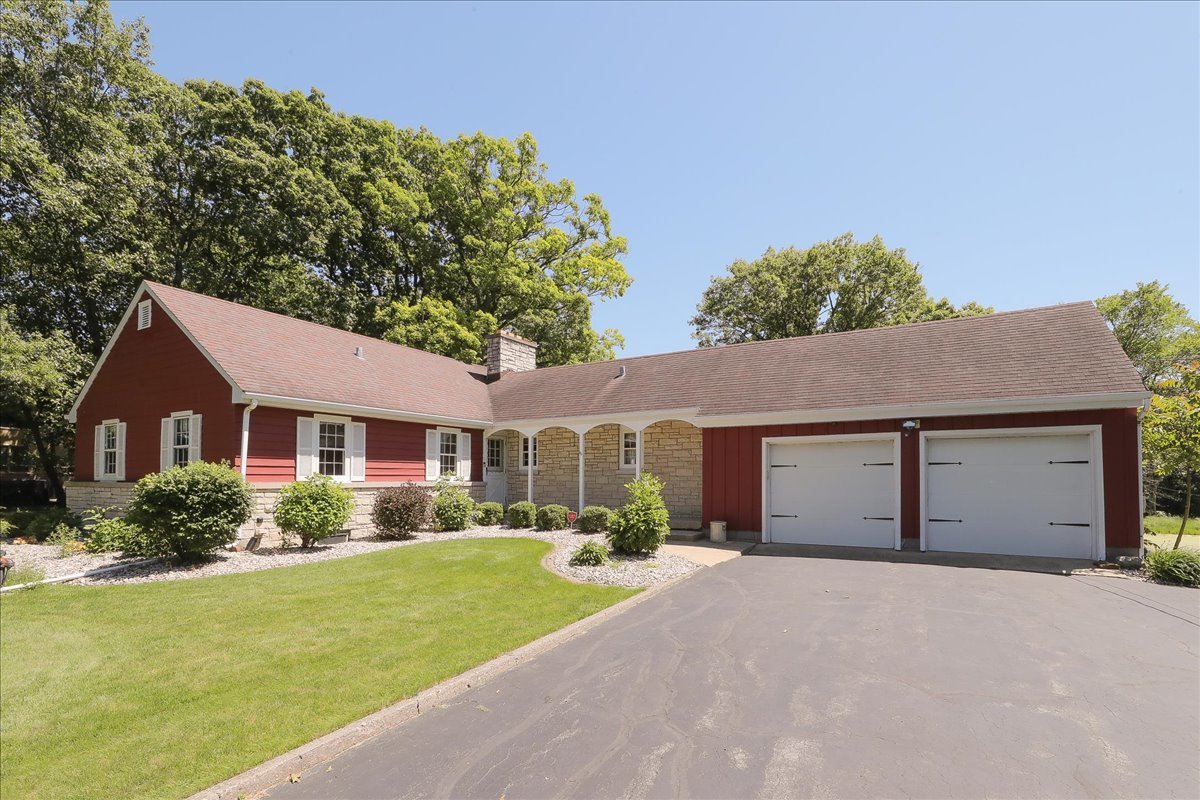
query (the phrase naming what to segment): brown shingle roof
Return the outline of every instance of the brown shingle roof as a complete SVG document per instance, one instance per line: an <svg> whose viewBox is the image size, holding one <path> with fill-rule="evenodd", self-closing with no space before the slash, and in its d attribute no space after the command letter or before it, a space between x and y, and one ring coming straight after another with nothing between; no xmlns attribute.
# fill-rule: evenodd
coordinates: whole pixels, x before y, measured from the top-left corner
<svg viewBox="0 0 1200 800"><path fill-rule="evenodd" d="M450 358L164 285L146 282L153 292L232 378L244 392L385 409L391 411L487 422L492 416L484 367L465 364ZM364 359L355 357L355 347L363 347Z"/></svg>
<svg viewBox="0 0 1200 800"><path fill-rule="evenodd" d="M488 385L484 367L155 283L147 285L245 392L484 422L697 408L702 416L996 401L1144 391L1138 375L1093 304L1086 302L954 320L701 349L506 374ZM353 355L359 345L365 350L363 360Z"/></svg>
<svg viewBox="0 0 1200 800"><path fill-rule="evenodd" d="M1091 302L1082 302L1037 309L919 324L725 346L505 375L490 388L496 421L658 410L697 408L702 416L997 400L1144 391L1139 376ZM624 377L616 378L621 365L627 369Z"/></svg>

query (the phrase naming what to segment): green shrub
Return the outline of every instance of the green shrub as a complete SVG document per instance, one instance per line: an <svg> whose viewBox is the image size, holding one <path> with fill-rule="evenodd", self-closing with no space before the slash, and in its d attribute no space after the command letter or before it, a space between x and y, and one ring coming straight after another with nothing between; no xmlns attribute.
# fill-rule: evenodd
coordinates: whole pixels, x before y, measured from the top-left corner
<svg viewBox="0 0 1200 800"><path fill-rule="evenodd" d="M1195 587L1200 587L1200 552L1188 549L1167 550L1163 549L1147 553L1144 562L1145 570L1150 577L1158 581Z"/></svg>
<svg viewBox="0 0 1200 800"><path fill-rule="evenodd" d="M506 518L510 527L515 528L530 528L534 526L537 512L536 505L528 501L520 501L510 505L507 511Z"/></svg>
<svg viewBox="0 0 1200 800"><path fill-rule="evenodd" d="M16 535L32 535L27 533L28 526L39 514L31 509L15 509L17 510L7 511L3 514L4 518L14 526Z"/></svg>
<svg viewBox="0 0 1200 800"><path fill-rule="evenodd" d="M537 529L545 531L560 530L568 527L567 517L569 510L564 505L550 504L539 508L536 513Z"/></svg>
<svg viewBox="0 0 1200 800"><path fill-rule="evenodd" d="M33 538L42 543L61 523L77 529L81 527L82 521L79 516L61 507L53 506L33 511L17 512L13 515L22 520L27 520L23 525L14 519L14 523L23 528L21 532L24 536Z"/></svg>
<svg viewBox="0 0 1200 800"><path fill-rule="evenodd" d="M16 530L16 526L6 518L0 516L0 538L7 538L10 536L15 535Z"/></svg>
<svg viewBox="0 0 1200 800"><path fill-rule="evenodd" d="M290 546L292 536L299 536L302 548L309 548L318 541L341 531L349 520L354 510L355 504L352 490L337 483L326 475L314 474L305 480L292 482L283 487L272 513L285 547Z"/></svg>
<svg viewBox="0 0 1200 800"><path fill-rule="evenodd" d="M372 518L378 537L385 540L402 540L411 538L413 533L429 523L432 499L430 493L424 488L412 483L408 483L401 486L385 488L376 495L372 511Z"/></svg>
<svg viewBox="0 0 1200 800"><path fill-rule="evenodd" d="M586 506L577 520L579 530L588 533L597 533L606 531L609 527L613 514L612 510L603 506Z"/></svg>
<svg viewBox="0 0 1200 800"><path fill-rule="evenodd" d="M464 488L456 486L448 486L437 493L433 501L433 514L437 529L443 531L463 531L471 525L475 514L475 503Z"/></svg>
<svg viewBox="0 0 1200 800"><path fill-rule="evenodd" d="M668 512L661 495L664 484L659 478L648 473L627 485L628 500L612 517L607 535L608 540L613 549L625 553L655 552L665 541L670 529Z"/></svg>
<svg viewBox="0 0 1200 800"><path fill-rule="evenodd" d="M609 559L607 547L597 541L591 541L585 543L572 554L569 563L573 566L600 566L606 564Z"/></svg>
<svg viewBox="0 0 1200 800"><path fill-rule="evenodd" d="M503 506L499 503L493 502L485 502L476 505L476 524L486 526L498 525L503 520L504 514Z"/></svg>
<svg viewBox="0 0 1200 800"><path fill-rule="evenodd" d="M158 552L169 553L185 561L197 559L217 548L234 542L239 527L250 518L253 508L253 490L237 470L232 469L227 462L215 463L197 461L143 477L133 486L127 520L143 530L147 546Z"/></svg>
<svg viewBox="0 0 1200 800"><path fill-rule="evenodd" d="M145 549L140 541L141 529L121 518L105 518L96 521L90 528L88 537L85 542L88 552L94 553L115 552L127 552L134 555L140 555L140 550Z"/></svg>
<svg viewBox="0 0 1200 800"><path fill-rule="evenodd" d="M84 552L85 546L81 539L83 532L65 522L61 522L53 530L45 540L46 544L59 547L58 557L64 558Z"/></svg>

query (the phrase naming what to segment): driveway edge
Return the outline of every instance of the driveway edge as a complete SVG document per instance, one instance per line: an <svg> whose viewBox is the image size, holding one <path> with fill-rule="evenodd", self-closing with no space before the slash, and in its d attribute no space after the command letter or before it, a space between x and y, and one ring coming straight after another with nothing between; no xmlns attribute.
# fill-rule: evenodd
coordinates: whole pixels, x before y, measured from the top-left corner
<svg viewBox="0 0 1200 800"><path fill-rule="evenodd" d="M429 709L446 702L470 689L483 684L582 634L696 574L700 570L694 570L673 580L654 585L633 596L422 691L413 697L398 702L190 796L189 800L225 800L254 797L287 780L289 776L319 765L376 736L399 726Z"/></svg>

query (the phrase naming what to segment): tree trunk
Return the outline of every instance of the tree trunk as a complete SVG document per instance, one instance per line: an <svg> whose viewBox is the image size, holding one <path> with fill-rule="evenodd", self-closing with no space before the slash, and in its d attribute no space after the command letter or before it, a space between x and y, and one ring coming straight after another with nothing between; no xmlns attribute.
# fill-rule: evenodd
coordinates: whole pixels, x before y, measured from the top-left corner
<svg viewBox="0 0 1200 800"><path fill-rule="evenodd" d="M22 405L22 409L25 425L33 438L36 450L57 505L65 507L65 494L59 469L52 450L45 441L32 411L27 405Z"/></svg>
<svg viewBox="0 0 1200 800"><path fill-rule="evenodd" d="M1188 472L1185 485L1185 498L1181 524L1173 549L1179 549L1185 529L1189 519L1192 494L1192 489L1194 477L1194 473Z"/></svg>

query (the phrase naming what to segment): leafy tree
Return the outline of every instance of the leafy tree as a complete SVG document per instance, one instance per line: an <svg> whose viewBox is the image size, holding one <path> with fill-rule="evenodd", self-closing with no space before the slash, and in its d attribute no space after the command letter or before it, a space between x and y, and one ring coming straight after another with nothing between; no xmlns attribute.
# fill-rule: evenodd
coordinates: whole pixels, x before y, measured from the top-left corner
<svg viewBox="0 0 1200 800"><path fill-rule="evenodd" d="M484 337L497 329L495 318L485 312L465 313L449 301L426 296L413 304L405 300L397 300L377 312L377 319L387 325L383 338L389 341L437 353L468 362L479 362L484 348Z"/></svg>
<svg viewBox="0 0 1200 800"><path fill-rule="evenodd" d="M927 297L917 265L908 259L903 249L888 249L878 235L869 242L857 242L850 232L804 249L768 250L754 262L739 260L730 265L728 275L713 277L691 322L700 347L862 329L903 323L992 312L972 302L958 310L945 299L936 303Z"/></svg>
<svg viewBox="0 0 1200 800"><path fill-rule="evenodd" d="M46 336L19 334L10 322L8 313L0 309L0 410L16 419L28 431L44 473L56 498L62 504L64 474L69 472L74 445L73 426L66 422L66 416L91 366L91 359L80 352L61 332Z"/></svg>
<svg viewBox="0 0 1200 800"><path fill-rule="evenodd" d="M1162 381L1157 387L1162 393L1155 394L1143 421L1143 444L1148 461L1159 475L1180 474L1183 479L1185 491L1181 525L1174 547L1179 548L1190 514L1192 494L1196 476L1200 471L1200 362L1178 366L1179 377Z"/></svg>
<svg viewBox="0 0 1200 800"><path fill-rule="evenodd" d="M1147 389L1154 391L1159 382L1176 374L1176 365L1190 363L1200 359L1200 324L1190 316L1186 308L1170 295L1168 286L1154 281L1149 283L1138 282L1135 289L1100 298L1095 302L1125 351L1138 370Z"/></svg>

